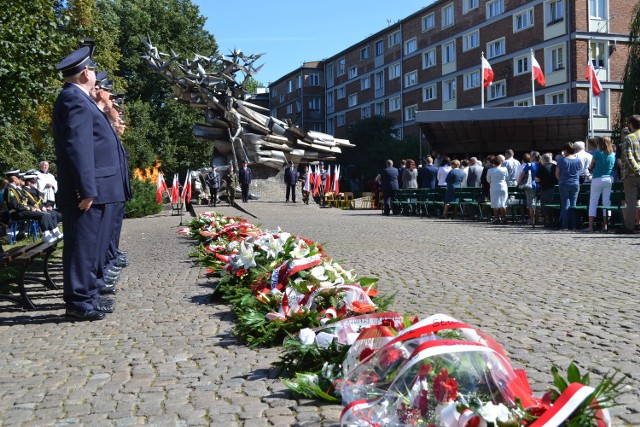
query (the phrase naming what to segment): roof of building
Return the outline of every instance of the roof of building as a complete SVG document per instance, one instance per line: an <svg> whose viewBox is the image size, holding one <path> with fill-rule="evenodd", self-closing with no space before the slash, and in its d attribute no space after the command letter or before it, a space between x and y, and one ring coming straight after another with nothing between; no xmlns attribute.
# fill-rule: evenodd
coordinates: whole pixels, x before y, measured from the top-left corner
<svg viewBox="0 0 640 427"><path fill-rule="evenodd" d="M424 110L416 113L416 121L419 125L430 146L437 151L449 153L481 153L502 152L507 147L520 152L533 150L542 151L558 151L562 144L569 141L583 140L587 137L589 116L587 103L573 103L519 107L475 108L451 110Z"/></svg>

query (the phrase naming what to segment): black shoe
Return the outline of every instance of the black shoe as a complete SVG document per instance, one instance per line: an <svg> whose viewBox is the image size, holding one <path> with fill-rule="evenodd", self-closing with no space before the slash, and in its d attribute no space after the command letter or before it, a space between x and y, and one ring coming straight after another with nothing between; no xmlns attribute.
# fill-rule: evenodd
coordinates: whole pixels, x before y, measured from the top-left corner
<svg viewBox="0 0 640 427"><path fill-rule="evenodd" d="M74 320L86 321L90 321L101 320L105 317L106 313L95 309L85 311L81 311L67 308L65 316Z"/></svg>
<svg viewBox="0 0 640 427"><path fill-rule="evenodd" d="M111 298L104 296L99 296L97 299L99 305L108 306L114 306L115 304L115 300Z"/></svg>
<svg viewBox="0 0 640 427"><path fill-rule="evenodd" d="M110 284L108 285L102 286L98 288L98 290L101 295L110 294L114 294L117 292L116 287L114 284Z"/></svg>
<svg viewBox="0 0 640 427"><path fill-rule="evenodd" d="M109 267L107 270L108 272L117 273L119 274L122 269L122 267L119 267L114 265L114 266Z"/></svg>
<svg viewBox="0 0 640 427"><path fill-rule="evenodd" d="M114 307L111 305L103 305L99 303L98 304L94 309L95 310L104 313L111 313L114 311Z"/></svg>

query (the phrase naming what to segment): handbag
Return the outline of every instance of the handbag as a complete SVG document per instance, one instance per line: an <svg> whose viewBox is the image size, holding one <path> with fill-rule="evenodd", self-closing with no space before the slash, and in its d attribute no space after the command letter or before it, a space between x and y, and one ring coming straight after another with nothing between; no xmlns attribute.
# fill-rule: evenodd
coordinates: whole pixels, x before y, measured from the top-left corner
<svg viewBox="0 0 640 427"><path fill-rule="evenodd" d="M525 177L521 177L518 184L518 188L523 189L531 189L533 188L531 174L531 167L530 165L526 166L529 168Z"/></svg>

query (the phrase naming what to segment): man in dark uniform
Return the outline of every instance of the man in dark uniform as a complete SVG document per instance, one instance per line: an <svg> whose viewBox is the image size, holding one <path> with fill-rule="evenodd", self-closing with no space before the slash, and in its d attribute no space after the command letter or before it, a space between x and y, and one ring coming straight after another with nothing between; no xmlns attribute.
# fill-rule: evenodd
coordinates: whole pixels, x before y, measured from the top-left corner
<svg viewBox="0 0 640 427"><path fill-rule="evenodd" d="M213 166L211 170L207 173L206 182L209 188L210 192L209 206L216 207L218 199L218 191L221 185L221 178L220 174L217 170L216 166Z"/></svg>
<svg viewBox="0 0 640 427"><path fill-rule="evenodd" d="M381 188L383 196L384 202L384 215L390 215L391 209L391 201L395 194L395 191L399 189L398 178L399 170L393 167L393 160L387 160L385 169L381 173L380 180L381 178Z"/></svg>
<svg viewBox="0 0 640 427"><path fill-rule="evenodd" d="M296 203L296 186L299 178L299 174L297 170L296 170L292 161L289 161L289 165L285 170L284 177L284 181L286 185L286 202L288 202L291 194L291 199L293 203Z"/></svg>
<svg viewBox="0 0 640 427"><path fill-rule="evenodd" d="M249 188L252 178L252 171L248 166L246 161L242 161L242 166L239 171L238 176L238 180L240 184L241 188L242 196L242 200L245 204L248 202L249 192Z"/></svg>
<svg viewBox="0 0 640 427"><path fill-rule="evenodd" d="M127 171L122 170L122 148L104 112L98 108L90 93L95 89L96 75L95 65L92 60L90 48L85 46L75 51L61 61L56 67L62 74L65 84L54 105L52 122L59 175L58 205L62 208L64 231L63 269L64 295L67 317L82 320L99 320L105 317L105 313L113 311L113 301L99 295L97 280L99 261L106 255L112 229L106 223L114 217L113 210L117 204L125 201L125 176Z"/></svg>

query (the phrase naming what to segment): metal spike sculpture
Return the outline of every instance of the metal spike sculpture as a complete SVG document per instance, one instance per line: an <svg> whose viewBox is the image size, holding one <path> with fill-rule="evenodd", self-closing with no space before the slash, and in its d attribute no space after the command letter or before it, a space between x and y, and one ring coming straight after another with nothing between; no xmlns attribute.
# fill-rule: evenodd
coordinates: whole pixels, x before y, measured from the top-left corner
<svg viewBox="0 0 640 427"><path fill-rule="evenodd" d="M348 140L335 138L328 134L300 129L289 121L282 121L269 115L269 110L246 101L246 86L250 78L260 70L262 66L255 68L254 64L263 54L245 55L237 48L227 56L204 56L196 54L193 60L184 60L179 64L180 59L172 50L170 55L158 51L149 40L142 40L148 49L144 57L153 69L174 85L174 94L178 101L204 110L206 124L194 124L194 136L214 142L216 152L225 159L218 159L217 164L227 164L232 160L236 165L242 161L278 170L291 159L296 164L302 161L333 160L336 153L341 153L341 147L354 147ZM245 76L240 82L236 77L239 73Z"/></svg>

